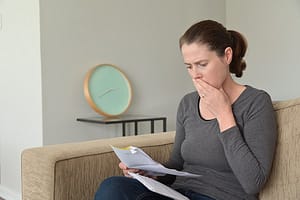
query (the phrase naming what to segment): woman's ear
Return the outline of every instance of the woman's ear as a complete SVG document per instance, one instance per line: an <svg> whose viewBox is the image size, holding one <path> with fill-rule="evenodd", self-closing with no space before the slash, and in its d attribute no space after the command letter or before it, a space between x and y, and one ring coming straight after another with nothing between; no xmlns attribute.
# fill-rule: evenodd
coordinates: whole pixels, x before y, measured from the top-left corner
<svg viewBox="0 0 300 200"><path fill-rule="evenodd" d="M233 52L231 47L227 47L225 50L224 55L225 62L229 65L230 64L232 60Z"/></svg>

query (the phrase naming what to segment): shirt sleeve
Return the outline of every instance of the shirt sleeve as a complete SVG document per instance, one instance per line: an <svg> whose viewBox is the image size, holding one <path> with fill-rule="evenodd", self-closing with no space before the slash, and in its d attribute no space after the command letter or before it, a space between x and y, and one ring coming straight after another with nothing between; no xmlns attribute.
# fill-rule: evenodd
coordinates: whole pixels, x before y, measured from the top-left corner
<svg viewBox="0 0 300 200"><path fill-rule="evenodd" d="M181 155L181 145L185 138L185 132L183 124L184 120L184 110L183 99L179 104L177 112L176 125L176 130L175 139L172 152L170 156L170 158L165 164L166 167L178 170L182 170L184 161Z"/></svg>
<svg viewBox="0 0 300 200"><path fill-rule="evenodd" d="M273 108L271 99L267 93L260 93L249 108L249 111L245 114L243 125L236 126L219 133L220 140L223 145L226 157L227 160L233 172L246 192L250 194L255 194L259 192L268 178L271 169L273 157L275 149L277 136L277 130L275 117L275 113Z"/></svg>
<svg viewBox="0 0 300 200"><path fill-rule="evenodd" d="M176 129L175 140L173 145L173 149L169 159L166 163L163 164L165 167L178 170L182 170L184 161L181 155L181 145L185 137L185 133L183 125L183 112L184 106L183 108L182 100L177 110ZM156 177L158 181L167 185L171 185L175 180L177 176L166 174L168 175Z"/></svg>

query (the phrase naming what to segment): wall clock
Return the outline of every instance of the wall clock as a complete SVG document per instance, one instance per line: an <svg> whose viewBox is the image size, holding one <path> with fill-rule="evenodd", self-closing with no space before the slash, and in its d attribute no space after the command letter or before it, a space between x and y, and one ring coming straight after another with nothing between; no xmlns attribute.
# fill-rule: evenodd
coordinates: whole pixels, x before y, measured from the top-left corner
<svg viewBox="0 0 300 200"><path fill-rule="evenodd" d="M84 82L84 94L86 99L91 108L101 115L108 117L112 117L120 115L124 113L129 107L131 102L132 96L132 90L131 85L128 79L124 73L117 67L111 64L100 64L90 70L86 75Z"/></svg>

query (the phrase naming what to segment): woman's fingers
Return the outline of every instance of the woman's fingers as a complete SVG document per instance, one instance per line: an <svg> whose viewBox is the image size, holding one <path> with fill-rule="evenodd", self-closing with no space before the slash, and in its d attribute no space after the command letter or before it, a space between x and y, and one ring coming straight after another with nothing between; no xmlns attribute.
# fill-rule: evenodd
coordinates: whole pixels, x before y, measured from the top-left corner
<svg viewBox="0 0 300 200"><path fill-rule="evenodd" d="M194 84L198 92L199 96L203 98L209 94L212 89L211 90L212 86L211 86L206 82L201 79L193 79Z"/></svg>
<svg viewBox="0 0 300 200"><path fill-rule="evenodd" d="M129 173L128 172L136 173L140 173L142 171L138 169L128 168L124 163L120 162L119 164L119 168L122 170L124 175L128 177L130 177Z"/></svg>
<svg viewBox="0 0 300 200"><path fill-rule="evenodd" d="M146 176L150 178L157 179L157 177L155 176L149 175L146 171L137 169L129 168L123 163L121 162L119 163L119 167L123 172L124 176L128 177L132 177L128 174L130 173L128 172L137 173L141 175Z"/></svg>
<svg viewBox="0 0 300 200"><path fill-rule="evenodd" d="M124 170L128 169L126 165L122 162L119 163L119 168L123 170Z"/></svg>

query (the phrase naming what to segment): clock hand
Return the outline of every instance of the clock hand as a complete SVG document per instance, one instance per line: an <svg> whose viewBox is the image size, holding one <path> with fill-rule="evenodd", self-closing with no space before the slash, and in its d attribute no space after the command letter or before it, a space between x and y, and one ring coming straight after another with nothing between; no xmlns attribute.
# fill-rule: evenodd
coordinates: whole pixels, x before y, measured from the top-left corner
<svg viewBox="0 0 300 200"><path fill-rule="evenodd" d="M110 88L108 89L100 95L98 97L100 98L105 95L113 91L120 89L121 88Z"/></svg>

